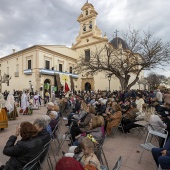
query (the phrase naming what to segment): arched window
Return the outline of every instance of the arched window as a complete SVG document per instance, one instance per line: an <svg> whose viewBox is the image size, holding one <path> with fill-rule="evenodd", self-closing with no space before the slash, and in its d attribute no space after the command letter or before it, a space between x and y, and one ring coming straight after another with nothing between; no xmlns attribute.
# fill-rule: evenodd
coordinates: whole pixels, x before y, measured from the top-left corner
<svg viewBox="0 0 170 170"><path fill-rule="evenodd" d="M86 31L86 25L84 23L83 27L83 31Z"/></svg>
<svg viewBox="0 0 170 170"><path fill-rule="evenodd" d="M86 15L88 15L88 10L86 10Z"/></svg>

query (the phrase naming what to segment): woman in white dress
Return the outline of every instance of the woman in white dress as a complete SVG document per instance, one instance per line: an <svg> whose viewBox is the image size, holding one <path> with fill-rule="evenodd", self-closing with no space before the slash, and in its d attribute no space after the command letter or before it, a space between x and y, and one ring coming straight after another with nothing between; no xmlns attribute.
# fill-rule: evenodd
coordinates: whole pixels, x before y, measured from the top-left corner
<svg viewBox="0 0 170 170"><path fill-rule="evenodd" d="M21 97L21 108L20 113L24 115L25 114L27 114L28 110L28 105L29 105L27 96L24 90Z"/></svg>

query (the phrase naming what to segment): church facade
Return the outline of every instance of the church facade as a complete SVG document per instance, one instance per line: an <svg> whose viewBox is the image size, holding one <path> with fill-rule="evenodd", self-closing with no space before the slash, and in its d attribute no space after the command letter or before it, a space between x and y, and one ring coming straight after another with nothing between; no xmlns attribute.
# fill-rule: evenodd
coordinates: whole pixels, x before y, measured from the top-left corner
<svg viewBox="0 0 170 170"><path fill-rule="evenodd" d="M6 90L10 91L17 90L29 89L33 91L39 90L43 93L45 89L51 92L61 88L65 86L66 82L71 90L109 90L109 81L110 83L110 90L121 90L121 87L119 81L116 77L112 76L111 80L108 81L108 77L106 77L104 73L99 73L93 76L84 74L75 74L74 68L79 59L80 56L84 55L90 57L91 51L95 51L96 48L100 48L109 43L106 35L102 35L102 31L98 27L96 23L97 15L98 15L93 5L87 2L81 7L82 12L77 20L80 25L80 29L77 37L74 45L73 43L71 49L63 45L35 45L31 47L27 48L4 57L0 59L0 74L2 77L4 73L8 74L12 78L6 84L2 84L2 91ZM138 89L139 85L133 85L133 89ZM140 78L143 78L143 73L141 73Z"/></svg>

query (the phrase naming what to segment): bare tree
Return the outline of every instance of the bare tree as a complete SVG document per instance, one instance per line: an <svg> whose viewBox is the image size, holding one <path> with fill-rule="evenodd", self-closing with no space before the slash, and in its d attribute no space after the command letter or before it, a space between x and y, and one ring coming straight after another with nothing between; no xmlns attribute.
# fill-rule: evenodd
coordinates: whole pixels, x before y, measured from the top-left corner
<svg viewBox="0 0 170 170"><path fill-rule="evenodd" d="M123 91L129 89L138 82L140 74L142 70L149 70L153 68L162 67L170 63L170 43L165 43L160 39L155 38L154 34L149 31L145 32L142 35L136 30L129 31L124 35L124 39L127 44L128 48L122 48L120 43L118 48L113 47L110 43L106 44L102 47L96 47L96 50L90 52L90 60L88 61L86 60L84 55L81 56L75 69L79 73L84 73L88 74L93 75L99 72L105 72L106 76L111 75L115 75L119 80ZM130 82L130 78L133 74L134 79Z"/></svg>
<svg viewBox="0 0 170 170"><path fill-rule="evenodd" d="M147 79L149 86L150 84L150 89L153 90L158 88L158 86L160 86L162 84L166 84L168 82L168 78L167 78L163 75L159 75L155 73L151 73L147 76L146 81Z"/></svg>

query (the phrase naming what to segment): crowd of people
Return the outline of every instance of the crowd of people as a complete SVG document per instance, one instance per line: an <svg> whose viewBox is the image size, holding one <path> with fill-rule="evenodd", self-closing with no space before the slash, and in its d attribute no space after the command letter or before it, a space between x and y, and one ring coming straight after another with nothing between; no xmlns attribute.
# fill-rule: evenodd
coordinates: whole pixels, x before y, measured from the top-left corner
<svg viewBox="0 0 170 170"><path fill-rule="evenodd" d="M24 159L16 161L20 164L15 166L15 159L20 159L20 157L24 157L24 153L31 146L27 145L28 140L33 143L38 140L39 146L31 156L34 157L44 145L50 141L50 139L55 137L52 132L62 116L65 122L66 120L66 126L70 128L70 140L68 152L63 151L64 157L56 164L56 169L67 169L69 162L76 162L78 169L87 169L91 167L98 170L102 169L100 162L100 158L99 147L104 140L106 135L109 136L112 132L112 128L116 127L121 123L123 129L118 129L124 133L131 133L131 128L142 127L146 125L142 122L147 122L154 130L163 133L165 129L170 133L170 95L167 91L163 93L158 89L154 91L141 90L117 91L110 92L97 90L97 92L75 92L77 94L69 93L58 98L57 99L53 93L53 97L49 98L47 106L47 114L35 120L33 124L26 122L20 125L19 131L17 128L15 136L11 136L4 149L3 153L6 155L11 157L7 163L2 168L7 167L10 161L14 162L14 167L16 166L23 167L26 162ZM159 148L152 149L152 154L157 166L161 166L162 169L170 169L170 146L169 137L164 147L163 145L164 139L159 138ZM10 101L14 101L10 94L8 95L5 102L1 94L0 97L1 115L4 111L10 115L15 114L15 105L10 106ZM15 151L16 148L15 141L20 132L21 138L25 138L25 132L29 133L30 136L25 140L17 141L22 144L26 149L21 152L13 155L13 150ZM28 96L24 91L21 97L21 107L20 114L27 114L28 110ZM25 130L23 134L21 130L23 128L23 124L27 124L31 127L32 126L33 131ZM38 94L35 92L35 104L39 99ZM151 114L148 114L148 108L152 108ZM4 122L0 123L0 129L3 125L6 126ZM33 145L30 151L37 146ZM63 161L68 162L68 164L64 164ZM39 142L40 137L42 142ZM6 117L4 120L9 118Z"/></svg>

